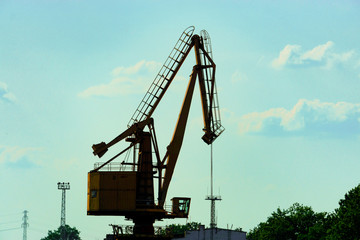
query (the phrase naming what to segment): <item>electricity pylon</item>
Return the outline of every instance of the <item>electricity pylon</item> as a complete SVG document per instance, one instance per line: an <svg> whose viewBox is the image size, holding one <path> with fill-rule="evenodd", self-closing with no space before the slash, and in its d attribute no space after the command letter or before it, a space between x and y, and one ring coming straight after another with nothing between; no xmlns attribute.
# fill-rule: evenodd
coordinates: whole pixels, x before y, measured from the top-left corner
<svg viewBox="0 0 360 240"><path fill-rule="evenodd" d="M27 221L28 220L28 216L27 215L28 211L26 210L22 213L24 213L23 220L23 222L21 226L23 229L23 240L27 240L27 228L29 225Z"/></svg>

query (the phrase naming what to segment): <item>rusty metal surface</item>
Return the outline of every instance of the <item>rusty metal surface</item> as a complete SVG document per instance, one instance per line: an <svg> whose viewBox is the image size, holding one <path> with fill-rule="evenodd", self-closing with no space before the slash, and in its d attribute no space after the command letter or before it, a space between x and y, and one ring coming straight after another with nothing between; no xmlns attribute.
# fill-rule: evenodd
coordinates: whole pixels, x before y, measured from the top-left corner
<svg viewBox="0 0 360 240"><path fill-rule="evenodd" d="M103 215L117 215L116 212L129 211L134 211L136 208L136 186L137 172L89 172L88 175L88 206L87 210L89 215L93 215L103 213Z"/></svg>

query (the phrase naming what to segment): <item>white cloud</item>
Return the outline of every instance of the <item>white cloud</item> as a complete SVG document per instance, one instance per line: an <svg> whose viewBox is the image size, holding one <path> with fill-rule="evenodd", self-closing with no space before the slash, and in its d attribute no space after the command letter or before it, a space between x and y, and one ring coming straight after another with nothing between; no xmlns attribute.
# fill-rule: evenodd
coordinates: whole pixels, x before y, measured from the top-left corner
<svg viewBox="0 0 360 240"><path fill-rule="evenodd" d="M276 118L275 119L281 118L286 114L286 110L282 108L274 108L276 109L271 109L267 111L259 113L257 112L252 113L248 114L245 115L240 118L239 127L240 133L255 132L260 132L264 127L264 123L266 119Z"/></svg>
<svg viewBox="0 0 360 240"><path fill-rule="evenodd" d="M153 61L147 61L143 60L130 67L125 67L121 66L116 68L112 71L113 79L109 83L92 86L86 89L78 94L79 97L86 98L94 96L101 96L112 97L120 95L124 95L134 93L138 93L146 91L150 83L149 79L155 78L154 74L156 70L160 69L161 64Z"/></svg>
<svg viewBox="0 0 360 240"><path fill-rule="evenodd" d="M16 98L14 94L8 91L8 88L6 83L2 82L0 82L0 103L3 100L9 102L15 102L16 100Z"/></svg>
<svg viewBox="0 0 360 240"><path fill-rule="evenodd" d="M248 79L248 78L245 74L241 73L238 71L237 71L233 73L231 77L232 84L233 83L247 81Z"/></svg>
<svg viewBox="0 0 360 240"><path fill-rule="evenodd" d="M0 82L0 90L7 91L7 84L2 82Z"/></svg>
<svg viewBox="0 0 360 240"><path fill-rule="evenodd" d="M127 77L123 77L123 76L114 79L110 82L106 84L102 84L90 87L83 91L78 94L79 97L85 98L95 96L102 96L113 97L119 95L126 95L126 94L142 92L145 90L144 78L140 77L132 77L134 78Z"/></svg>
<svg viewBox="0 0 360 240"><path fill-rule="evenodd" d="M274 108L260 113L256 112L244 115L240 118L239 125L239 130L241 134L248 133L272 133L276 134L301 133L317 133L321 132L338 134L339 130L343 131L342 134L355 134L360 133L360 123L358 120L360 117L360 103L354 104L355 103L339 102L335 103L323 102L316 100L310 100L301 99L297 103L290 111L284 108Z"/></svg>
<svg viewBox="0 0 360 240"><path fill-rule="evenodd" d="M301 48L301 46L297 45L286 45L284 49L279 53L279 57L273 60L272 65L275 68L280 68L286 64L290 61L292 56L295 55L297 55ZM294 63L296 63L295 61Z"/></svg>
<svg viewBox="0 0 360 240"><path fill-rule="evenodd" d="M143 69L145 69L151 72L160 69L161 65L160 63L153 61L147 61L143 60L133 65L135 66L125 67L121 66L116 68L112 71L112 73L114 76L125 75L133 75L138 73Z"/></svg>
<svg viewBox="0 0 360 240"><path fill-rule="evenodd" d="M329 41L323 44L316 46L312 49L307 51L303 51L301 45L286 45L283 50L281 50L278 57L272 61L272 66L276 69L280 69L286 66L311 66L314 64L319 64L325 66L326 68L330 68L336 63L345 62L349 60L353 55L355 51L350 51L342 53L335 53L332 49L334 45L333 41Z"/></svg>
<svg viewBox="0 0 360 240"><path fill-rule="evenodd" d="M335 53L330 56L329 57L327 60L326 68L331 69L335 64L348 61L350 58L354 56L355 52L355 51L352 50L341 54L335 54Z"/></svg>
<svg viewBox="0 0 360 240"><path fill-rule="evenodd" d="M32 154L33 152L38 151L41 149L39 148L29 147L9 146L0 146L0 164L5 163L15 164L25 160L26 161L28 162L28 156ZM35 165L37 164L33 163L31 163Z"/></svg>
<svg viewBox="0 0 360 240"><path fill-rule="evenodd" d="M301 56L301 60L308 60L321 61L324 57L325 54L328 49L332 47L334 43L331 41L329 41L326 43L315 47L311 50L306 52L302 55Z"/></svg>

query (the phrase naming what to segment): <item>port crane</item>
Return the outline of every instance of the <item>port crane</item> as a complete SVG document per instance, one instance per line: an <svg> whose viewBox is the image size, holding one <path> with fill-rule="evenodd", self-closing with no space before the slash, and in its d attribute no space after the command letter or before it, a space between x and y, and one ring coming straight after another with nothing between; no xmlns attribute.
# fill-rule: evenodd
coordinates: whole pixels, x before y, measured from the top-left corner
<svg viewBox="0 0 360 240"><path fill-rule="evenodd" d="M169 218L188 218L191 199L186 197L172 197L172 208L170 212L165 209L165 200L182 144L195 85L197 78L199 85L204 123L202 140L209 145L224 131L221 121L215 79L215 72L216 66L213 60L210 38L206 30L202 30L200 35L194 34L195 27L191 26L184 30L165 62L128 123L127 129L108 143L103 142L93 145L93 154L100 158L107 152L110 147L123 140L131 143L128 147L104 163L95 165L95 169L88 173L88 192L87 215L125 216L125 218L134 222L133 234L132 239L155 239L153 223L157 220ZM160 156L155 130L154 121L152 115L190 52L194 48L196 63L193 68L185 95L172 138L164 156ZM127 167L131 170L112 169L108 167L113 160L130 149L133 149L133 162L121 162L121 166ZM157 179L157 200L154 195L154 183ZM152 162L154 156L156 161Z"/></svg>

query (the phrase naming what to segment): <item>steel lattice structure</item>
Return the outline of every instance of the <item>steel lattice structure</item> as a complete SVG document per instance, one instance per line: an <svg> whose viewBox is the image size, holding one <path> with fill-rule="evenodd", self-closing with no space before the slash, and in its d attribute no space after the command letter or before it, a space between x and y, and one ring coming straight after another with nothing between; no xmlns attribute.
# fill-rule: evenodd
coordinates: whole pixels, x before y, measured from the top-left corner
<svg viewBox="0 0 360 240"><path fill-rule="evenodd" d="M62 195L61 212L61 220L60 224L61 226L65 226L66 221L65 220L66 197L66 190L69 190L70 188L70 183L62 183L58 182L58 189L61 190L62 190Z"/></svg>
<svg viewBox="0 0 360 240"><path fill-rule="evenodd" d="M22 213L24 213L24 215L22 219L23 219L23 222L21 226L23 229L23 240L27 240L27 228L29 225L27 221L28 221L28 217L27 215L28 211L26 210Z"/></svg>

